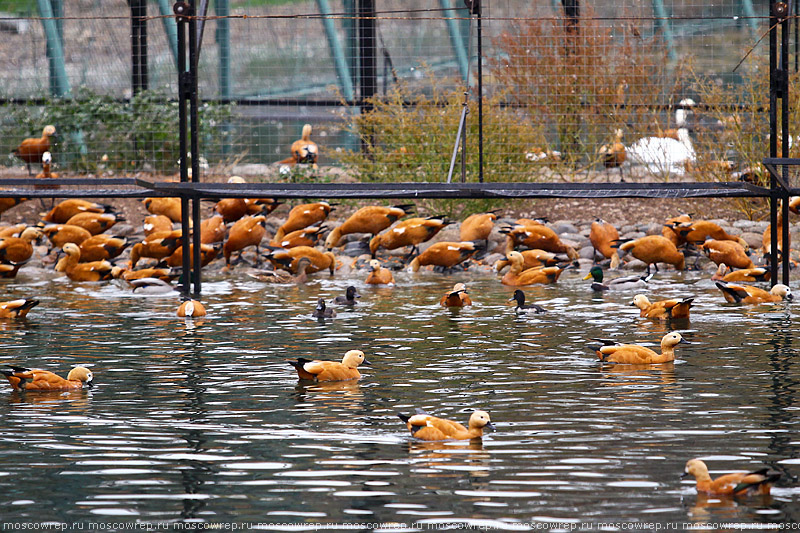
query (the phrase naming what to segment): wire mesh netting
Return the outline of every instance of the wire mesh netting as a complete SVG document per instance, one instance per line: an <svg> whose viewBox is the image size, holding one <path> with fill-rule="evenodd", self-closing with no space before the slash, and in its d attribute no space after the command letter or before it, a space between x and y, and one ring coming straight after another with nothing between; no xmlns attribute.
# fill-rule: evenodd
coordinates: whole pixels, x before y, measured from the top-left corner
<svg viewBox="0 0 800 533"><path fill-rule="evenodd" d="M539 3L490 0L482 2L480 24L460 0L391 2L342 1L215 0L207 12L199 63L200 161L208 179L238 173L264 180L312 180L443 181L448 175L462 111L466 108L463 175L475 182L481 170L486 181L612 180L673 176L692 180L767 179L759 163L768 153L769 96L767 39L769 4L747 0L712 6L692 1L556 1ZM170 1L144 2L144 13L134 12L136 1L0 0L0 103L0 162L4 176L40 172L42 149L20 154L20 141L30 137L51 151L54 165L63 175L127 176L137 173L176 174L179 155L175 18ZM146 41L132 39L132 14L146 25ZM482 106L478 105L478 47L483 58L480 75ZM307 141L297 144L306 124L312 127ZM53 125L58 137L42 134L46 125ZM363 17L365 6L374 8L374 16ZM462 172L459 158L455 166L456 180Z"/></svg>

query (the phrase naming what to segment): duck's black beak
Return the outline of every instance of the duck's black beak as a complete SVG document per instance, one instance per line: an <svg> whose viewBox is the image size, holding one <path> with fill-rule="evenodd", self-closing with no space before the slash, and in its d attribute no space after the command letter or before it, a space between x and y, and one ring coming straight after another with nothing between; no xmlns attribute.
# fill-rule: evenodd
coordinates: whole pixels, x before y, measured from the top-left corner
<svg viewBox="0 0 800 533"><path fill-rule="evenodd" d="M364 359L362 363L364 365L368 366L372 366L372 365L368 360Z"/></svg>
<svg viewBox="0 0 800 533"><path fill-rule="evenodd" d="M680 479L685 479L689 477L690 476L689 472L684 472L684 473L680 475Z"/></svg>
<svg viewBox="0 0 800 533"><path fill-rule="evenodd" d="M490 430L496 431L496 427L495 426L492 422L489 422L483 427L487 428L492 429Z"/></svg>
<svg viewBox="0 0 800 533"><path fill-rule="evenodd" d="M679 345L680 343L691 344L695 344L692 342L688 341L684 338L682 337L680 341L679 340Z"/></svg>

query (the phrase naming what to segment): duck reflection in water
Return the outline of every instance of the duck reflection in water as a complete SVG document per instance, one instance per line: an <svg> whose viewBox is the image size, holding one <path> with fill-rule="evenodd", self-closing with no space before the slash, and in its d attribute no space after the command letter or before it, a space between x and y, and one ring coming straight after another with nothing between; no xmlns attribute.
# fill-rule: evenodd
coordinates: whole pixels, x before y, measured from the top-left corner
<svg viewBox="0 0 800 533"><path fill-rule="evenodd" d="M300 381L295 388L294 398L298 404L302 404L304 410L316 413L314 419L318 421L325 420L331 423L336 423L341 420L341 414L358 412L365 409L364 403L365 399L358 380L322 382Z"/></svg>
<svg viewBox="0 0 800 533"><path fill-rule="evenodd" d="M83 413L90 405L90 401L91 394L89 389L79 389L67 391L36 391L33 395L22 391L13 390L9 396L8 400L9 404L29 404L56 410L60 413Z"/></svg>
<svg viewBox="0 0 800 533"><path fill-rule="evenodd" d="M464 471L468 471L471 481L477 481L489 477L490 459L490 454L485 450L481 439L474 439L467 442L447 441L411 441L406 444L411 463L417 474L432 478L462 478ZM489 483L480 483L485 486Z"/></svg>

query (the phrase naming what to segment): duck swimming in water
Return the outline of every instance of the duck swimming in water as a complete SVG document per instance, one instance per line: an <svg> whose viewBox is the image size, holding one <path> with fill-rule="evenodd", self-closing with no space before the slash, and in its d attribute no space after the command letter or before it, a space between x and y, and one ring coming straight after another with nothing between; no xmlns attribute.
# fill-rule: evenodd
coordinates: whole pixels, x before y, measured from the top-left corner
<svg viewBox="0 0 800 533"><path fill-rule="evenodd" d="M296 369L298 376L301 380L326 381L344 381L358 379L362 376L357 367L362 364L367 365L371 365L365 358L364 352L360 350L349 350L343 357L341 362L333 361L329 361L311 360L303 358L299 358L295 361L292 360L286 361Z"/></svg>
<svg viewBox="0 0 800 533"><path fill-rule="evenodd" d="M583 278L584 280L593 279L591 286L592 290L598 292L609 290L628 290L645 288L654 275L653 273L643 276L629 276L611 279L604 282L604 273L602 269L599 265L595 265L590 269L589 273Z"/></svg>
<svg viewBox="0 0 800 533"><path fill-rule="evenodd" d="M621 344L617 344L612 341L597 339L605 345L602 346L589 345L589 347L597 352L600 361L624 364L654 364L672 362L675 358L674 349L677 344L682 343L689 343L677 332L671 332L664 336L661 341L661 347L662 353L659 354L648 348L639 345Z"/></svg>
<svg viewBox="0 0 800 533"><path fill-rule="evenodd" d="M546 309L536 304L525 304L526 298L524 293L521 289L516 289L512 297L508 301L516 301L517 304L515 310L516 314L537 314L546 312Z"/></svg>
<svg viewBox="0 0 800 533"><path fill-rule="evenodd" d="M336 316L336 313L334 309L326 307L325 300L319 297L317 305L315 309L311 315L314 318L322 319L325 318L332 318Z"/></svg>
<svg viewBox="0 0 800 533"><path fill-rule="evenodd" d="M405 422L413 437L423 440L431 441L448 440L464 440L482 438L484 428L495 429L487 412L476 409L469 418L468 427L465 427L460 423L436 417L424 413L420 413L410 416L398 414L400 419Z"/></svg>
<svg viewBox="0 0 800 533"><path fill-rule="evenodd" d="M713 480L710 476L706 464L698 459L691 459L686 464L684 473L680 479L692 476L696 479L696 491L710 494L739 496L750 495L770 495L771 485L781 477L781 473L766 468L751 472L737 472L723 475Z"/></svg>
<svg viewBox="0 0 800 533"><path fill-rule="evenodd" d="M340 295L334 298L333 302L338 305L346 305L350 306L355 305L359 302L355 299L362 297L357 291L356 286L348 286L346 289L345 295Z"/></svg>

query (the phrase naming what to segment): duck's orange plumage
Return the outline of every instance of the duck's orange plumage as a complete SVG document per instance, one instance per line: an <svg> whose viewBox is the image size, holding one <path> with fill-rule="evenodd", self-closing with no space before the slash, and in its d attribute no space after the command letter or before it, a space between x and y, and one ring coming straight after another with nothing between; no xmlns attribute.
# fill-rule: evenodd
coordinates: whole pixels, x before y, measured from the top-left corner
<svg viewBox="0 0 800 533"><path fill-rule="evenodd" d="M506 253L514 250L515 246L524 246L530 249L540 249L555 253L566 253L571 260L579 259L579 255L574 248L563 243L556 233L548 227L541 224L533 225L519 225L501 230L501 232L506 234Z"/></svg>
<svg viewBox="0 0 800 533"><path fill-rule="evenodd" d="M490 212L470 215L461 223L460 230L460 241L471 241L488 240L497 218L497 214Z"/></svg>
<svg viewBox="0 0 800 533"><path fill-rule="evenodd" d="M80 263L80 250L79 246L73 243L66 243L62 249L66 255L56 266L56 270L65 272L70 279L74 281L98 281L107 280L112 278L113 265L108 260Z"/></svg>
<svg viewBox="0 0 800 533"><path fill-rule="evenodd" d="M373 258L380 247L391 250L407 246L417 247L416 246L429 240L451 222L442 217L432 217L424 218L416 217L401 221L397 225L383 233L372 238L369 245Z"/></svg>
<svg viewBox="0 0 800 533"><path fill-rule="evenodd" d="M151 198L145 198L143 201L146 210L152 214L159 215L163 215L167 217L173 222L181 222L181 217L182 211L180 198L168 198L155 197Z"/></svg>
<svg viewBox="0 0 800 533"><path fill-rule="evenodd" d="M614 242L619 240L619 234L616 228L611 224L600 219L596 219L591 225L590 234L589 239L594 249L602 254L605 258L610 259L617 255L617 250L611 246Z"/></svg>
<svg viewBox="0 0 800 533"><path fill-rule="evenodd" d="M323 226L312 226L296 230L286 234L280 241L274 239L269 243L272 246L283 248L291 248L299 246L307 246L312 247L316 245L321 235L327 229Z"/></svg>
<svg viewBox="0 0 800 533"><path fill-rule="evenodd" d="M501 283L508 286L525 286L535 284L546 284L555 283L565 269L557 266L549 267L534 267L527 270L523 268L524 264L524 260L521 254L515 251L512 251L507 254L507 259L511 264L509 271L501 278Z"/></svg>
<svg viewBox="0 0 800 533"><path fill-rule="evenodd" d="M696 480L696 488L698 492L724 496L766 495L770 494L772 484L782 476L779 472L771 471L767 468L752 472L738 472L723 475L715 479L711 478L706 464L698 459L691 459L686 464L684 473L681 477L693 476Z"/></svg>
<svg viewBox="0 0 800 533"><path fill-rule="evenodd" d="M0 318L24 318L32 308L39 304L39 300L29 299L20 299L4 302L0 302Z"/></svg>
<svg viewBox="0 0 800 533"><path fill-rule="evenodd" d="M458 283L454 285L453 289L441 297L440 302L440 306L451 307L457 307L472 306L472 301L467 293L467 289L465 283Z"/></svg>
<svg viewBox="0 0 800 533"><path fill-rule="evenodd" d="M188 317L192 318L206 316L207 313L205 307L199 302L195 300L185 300L179 307L177 311L177 317Z"/></svg>
<svg viewBox="0 0 800 533"><path fill-rule="evenodd" d="M689 222L676 223L673 228L681 237L685 242L692 243L701 243L709 239L720 241L732 241L737 242L746 248L748 244L740 237L730 235L721 227L717 224L710 221L701 220Z"/></svg>
<svg viewBox="0 0 800 533"><path fill-rule="evenodd" d="M160 260L169 256L180 246L182 234L181 230L173 230L173 231L153 233L149 235L141 242L134 245L131 250L129 267L134 269L140 258L145 257Z"/></svg>
<svg viewBox="0 0 800 533"><path fill-rule="evenodd" d="M615 344L609 341L602 341L606 345L600 346L591 346L596 352L601 362L611 362L623 364L655 364L671 362L675 360L674 348L678 343L686 342L678 332L671 332L664 336L661 341L661 355L648 348L639 345L621 344Z"/></svg>
<svg viewBox="0 0 800 533"><path fill-rule="evenodd" d="M274 237L274 241L279 241L288 233L324 222L333 208L328 202L315 202L317 203L302 204L294 207L290 211L286 221L278 229Z"/></svg>
<svg viewBox="0 0 800 533"><path fill-rule="evenodd" d="M632 304L640 309L640 317L665 320L669 319L690 318L690 308L694 299L695 298L669 299L652 302L643 294L639 294L634 297Z"/></svg>
<svg viewBox="0 0 800 533"><path fill-rule="evenodd" d="M747 285L743 285L721 281L715 281L716 285L723 293L724 298L731 303L757 304L778 302L784 300L793 300L793 295L789 287L782 284L777 284L771 288L769 292L760 288Z"/></svg>
<svg viewBox="0 0 800 533"><path fill-rule="evenodd" d="M248 206L246 200L243 198L226 198L219 201L215 206L215 211L220 215L221 215L225 223L234 222L248 214Z"/></svg>
<svg viewBox="0 0 800 533"><path fill-rule="evenodd" d="M80 244L92 236L90 232L84 228L67 224L49 224L41 230L48 238L54 247L61 248L68 243Z"/></svg>
<svg viewBox="0 0 800 533"><path fill-rule="evenodd" d="M79 246L81 253L80 258L81 262L86 262L107 260L115 258L119 256L129 244L128 240L124 237L119 237L103 234L99 234L91 237L82 242Z"/></svg>
<svg viewBox="0 0 800 533"><path fill-rule="evenodd" d="M769 281L771 277L771 273L767 268L758 267L736 270L732 270L723 262L719 264L717 270L711 279L714 280L719 280L727 282L750 282Z"/></svg>
<svg viewBox="0 0 800 533"><path fill-rule="evenodd" d="M319 152L318 145L309 139L312 132L312 126L309 124L305 124L302 129L301 135L301 139L294 141L290 147L291 155L290 157L279 162L279 164L286 164L290 165L303 164L311 164L314 169L318 168L317 164Z"/></svg>
<svg viewBox="0 0 800 533"><path fill-rule="evenodd" d="M559 261L554 253L536 249L531 250L526 250L518 253L523 257L523 270L536 267L545 266L553 266L558 265ZM498 260L494 266L495 270L499 273L506 267L511 265L511 262L507 258Z"/></svg>
<svg viewBox="0 0 800 533"><path fill-rule="evenodd" d="M223 254L225 258L226 265L230 265L230 257L233 252L242 250L253 245L256 249L257 263L259 256L259 246L266 234L265 223L265 217L261 215L253 217L248 215L237 221L231 228L227 239L223 247Z"/></svg>
<svg viewBox="0 0 800 533"><path fill-rule="evenodd" d="M755 267L755 265L746 253L745 249L737 242L729 240L709 240L702 244L700 247L707 256L716 264L724 263L729 266L734 268L751 269Z"/></svg>
<svg viewBox="0 0 800 533"><path fill-rule="evenodd" d="M200 244L201 268L206 266L217 257L219 250L219 246L214 246L207 244ZM183 253L182 246L178 246L175 250L166 260L167 267L175 268L180 268L183 264ZM190 268L193 268L194 264L194 245L190 243Z"/></svg>
<svg viewBox="0 0 800 533"><path fill-rule="evenodd" d="M143 225L143 230L146 237L154 233L161 232L170 232L174 230L172 221L164 215L149 215L144 218Z"/></svg>
<svg viewBox="0 0 800 533"><path fill-rule="evenodd" d="M70 218L66 224L69 225L82 227L94 235L102 233L116 224L117 218L114 214L108 213L94 213L87 212L77 214Z"/></svg>
<svg viewBox="0 0 800 533"><path fill-rule="evenodd" d="M419 439L428 441L451 440L467 440L481 438L485 428L495 429L489 415L486 411L476 410L471 414L467 427L457 422L421 413L410 416L399 414L400 419L405 422L412 436Z"/></svg>
<svg viewBox="0 0 800 533"><path fill-rule="evenodd" d="M72 369L65 379L49 371L36 369L32 370L19 367L11 367L11 370L0 370L6 377L14 390L35 391L55 391L74 390L92 386L93 380L93 373L86 368L78 366Z"/></svg>
<svg viewBox="0 0 800 533"><path fill-rule="evenodd" d="M32 174L30 165L41 161L44 153L50 151L50 138L56 135L56 128L52 125L48 125L44 127L41 138L27 138L22 141L17 148L13 150L13 154L17 157L26 162L29 174Z"/></svg>
<svg viewBox="0 0 800 533"><path fill-rule="evenodd" d="M296 274L298 273L298 265L301 258L307 257L311 263L307 270L308 273L314 273L323 270L328 269L331 275L334 273L336 266L336 259L332 252L322 252L314 248L306 246L298 246L288 249L277 248L271 250L267 257L274 267L284 269Z"/></svg>
<svg viewBox="0 0 800 533"><path fill-rule="evenodd" d="M680 234L676 227L679 225L686 223L691 223L691 215L687 214L683 214L667 219L662 229L662 236L670 240L676 247L686 243L685 239Z"/></svg>
<svg viewBox="0 0 800 533"><path fill-rule="evenodd" d="M343 357L341 362L312 360L303 358L299 358L295 361L290 360L288 361L296 370L299 378L303 380L324 381L342 381L359 379L361 375L357 367L362 364L371 365L365 358L364 352L360 350L349 350Z"/></svg>
<svg viewBox="0 0 800 533"><path fill-rule="evenodd" d="M329 250L339 245L342 236L347 234L364 233L372 234L374 236L390 226L409 212L414 205L398 205L393 207L383 206L369 206L363 207L355 212L342 224L332 230L326 239L325 245Z"/></svg>
<svg viewBox="0 0 800 533"><path fill-rule="evenodd" d="M446 268L451 268L464 261L476 253L478 249L473 242L452 242L442 241L432 245L419 255L413 259L409 266L409 270L413 272L417 272L421 266L430 265L440 266Z"/></svg>
<svg viewBox="0 0 800 533"><path fill-rule="evenodd" d="M662 236L652 235L619 244L619 250L629 252L636 258L644 262L648 265L648 275L651 264L656 264L657 271L657 263L664 263L672 265L678 270L683 270L685 267L685 259L683 254L677 250L676 246L668 239Z"/></svg>
<svg viewBox="0 0 800 533"><path fill-rule="evenodd" d="M215 215L206 219L201 222L201 244L209 244L220 243L224 241L227 233L227 228L221 215Z"/></svg>
<svg viewBox="0 0 800 533"><path fill-rule="evenodd" d="M33 254L33 247L32 242L42 236L42 232L35 228L31 227L25 229L19 237L8 237L0 239L0 261L15 263L22 263L29 260Z"/></svg>
<svg viewBox="0 0 800 533"><path fill-rule="evenodd" d="M365 282L368 284L393 284L394 280L392 272L388 269L383 267L377 259L370 260L370 266L371 270Z"/></svg>
<svg viewBox="0 0 800 533"><path fill-rule="evenodd" d="M60 202L53 207L43 218L44 221L56 224L65 224L69 219L77 214L86 212L101 213L111 212L112 208L110 206L84 200L80 199L68 199Z"/></svg>

